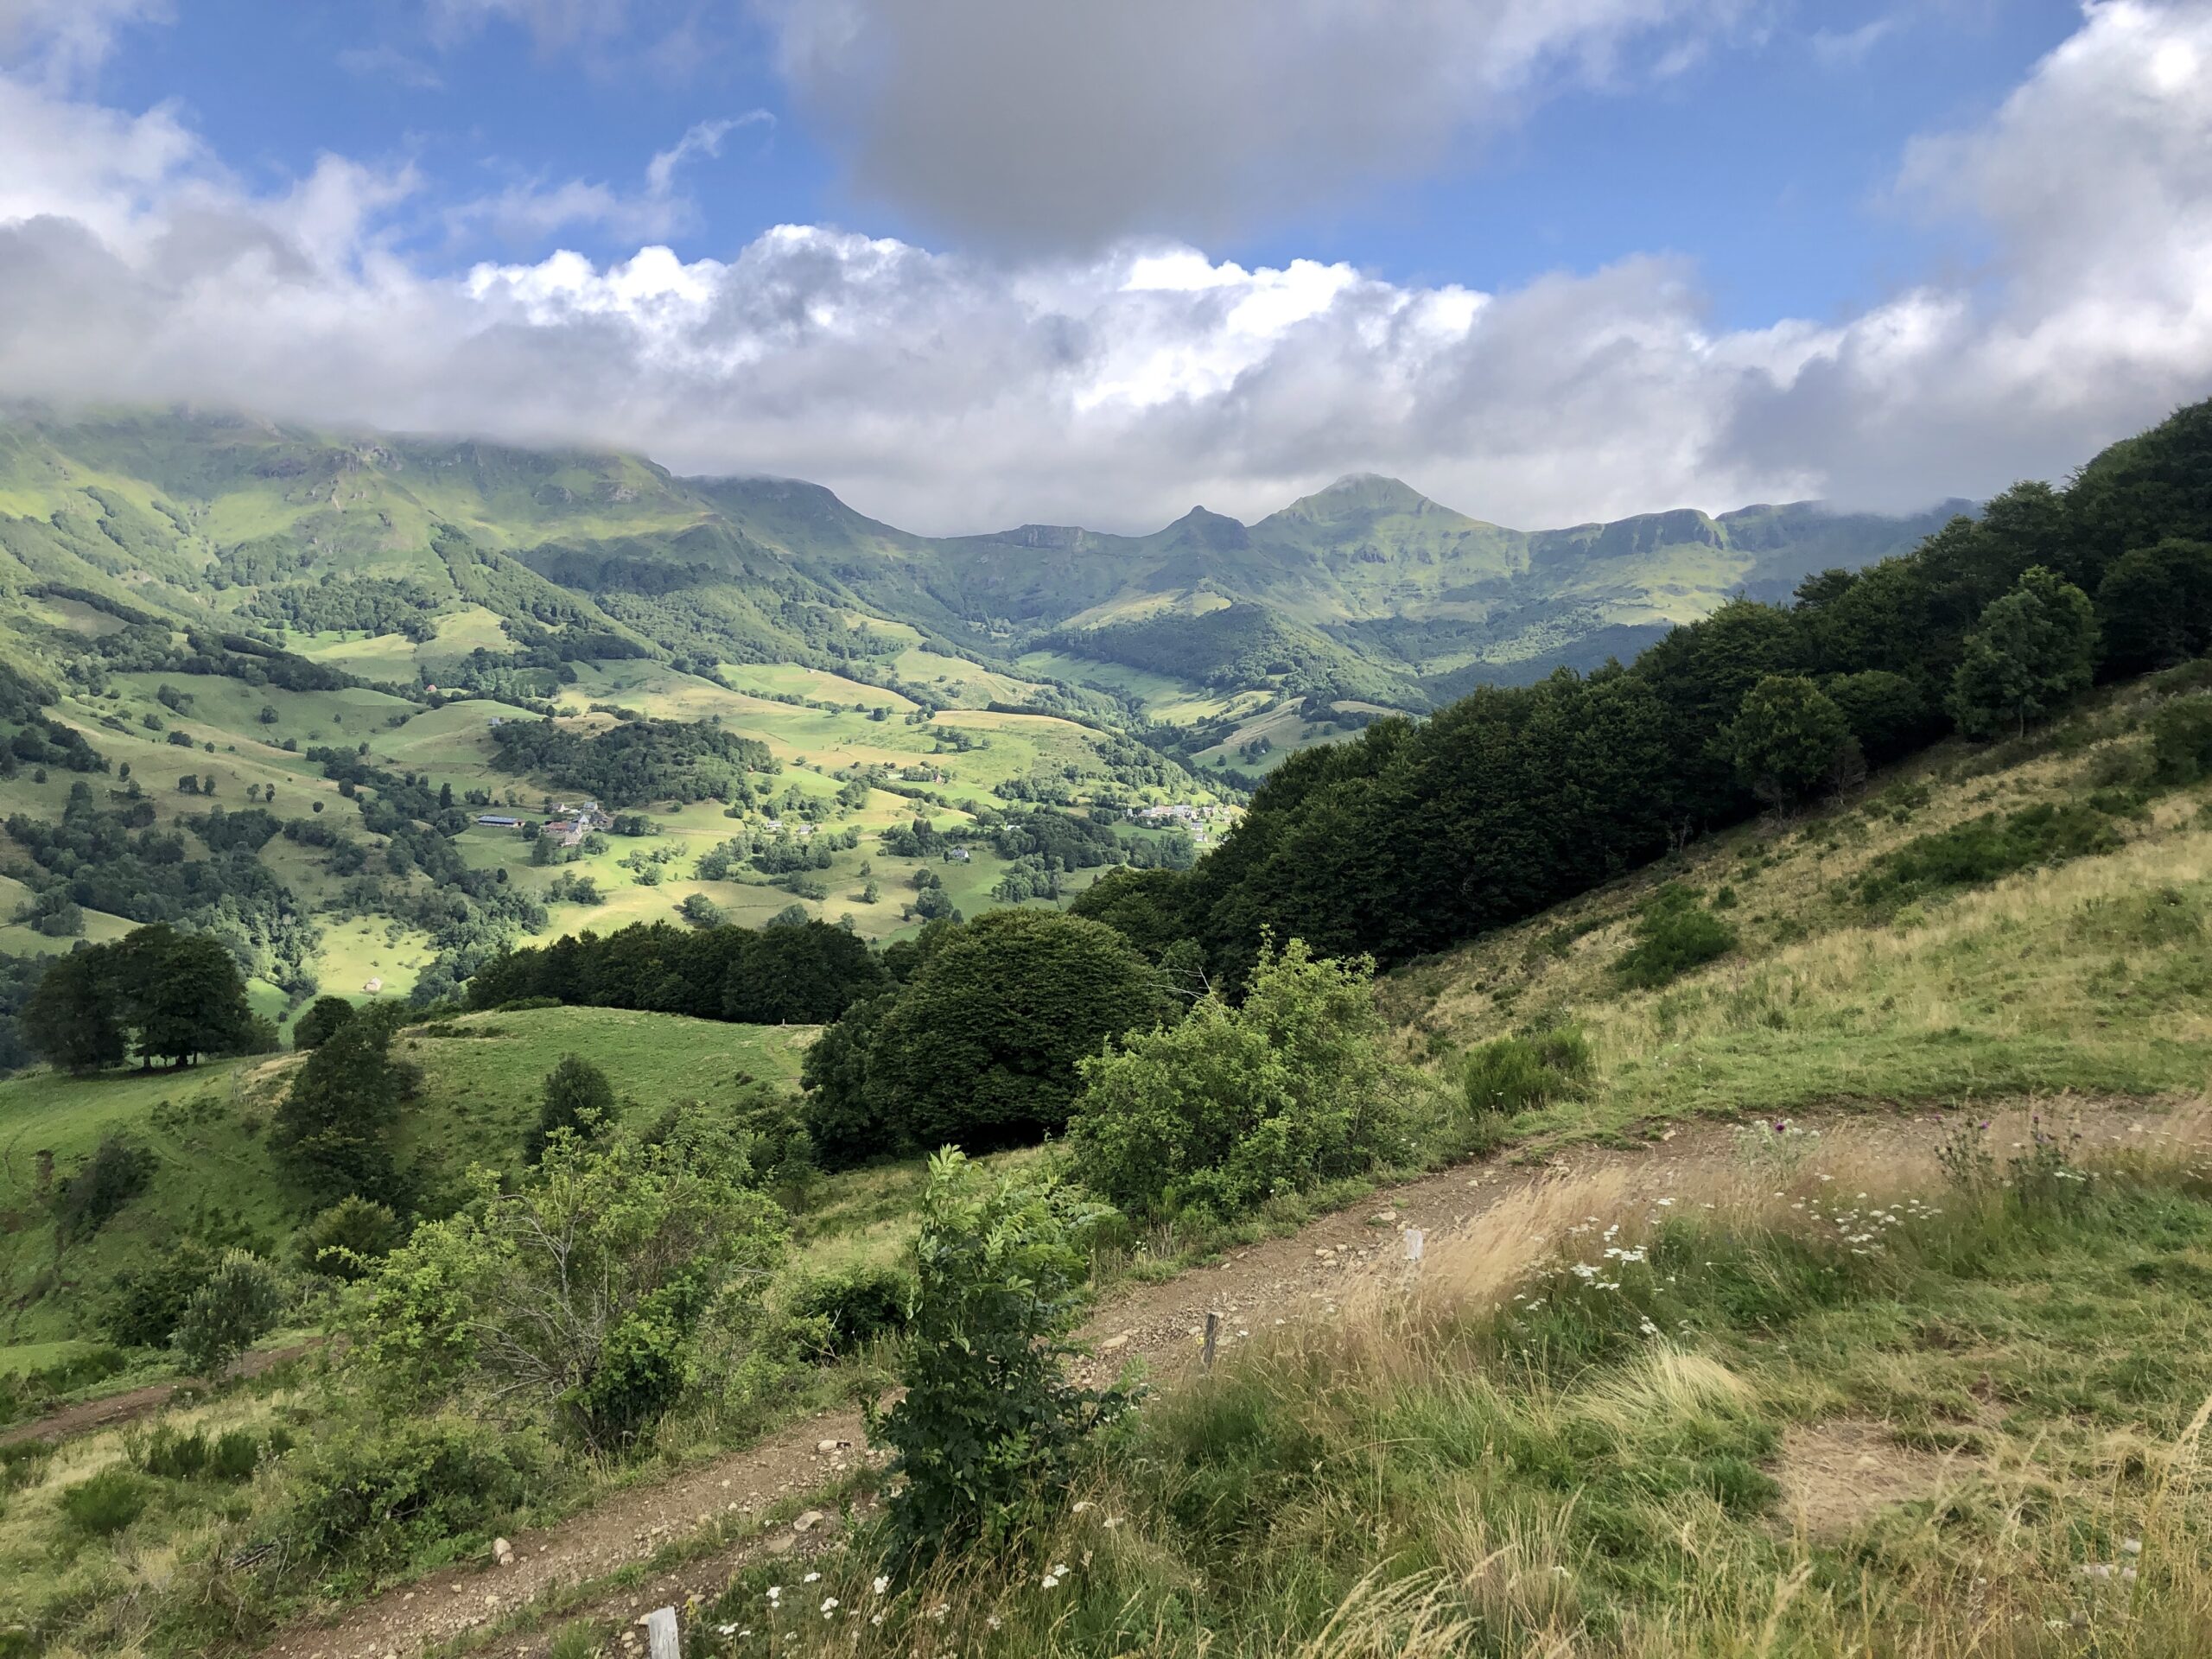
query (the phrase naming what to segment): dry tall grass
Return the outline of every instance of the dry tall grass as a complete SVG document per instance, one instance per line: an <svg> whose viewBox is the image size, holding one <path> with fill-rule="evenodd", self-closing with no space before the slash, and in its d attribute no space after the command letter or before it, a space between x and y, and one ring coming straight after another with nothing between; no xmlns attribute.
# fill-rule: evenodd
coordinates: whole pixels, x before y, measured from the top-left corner
<svg viewBox="0 0 2212 1659"><path fill-rule="evenodd" d="M1558 1492L1516 1471L1516 1444L1574 1445L1632 1471L1639 1457L1672 1457L1717 1427L1814 1420L1840 1405L1841 1382L1799 1370L1751 1330L1711 1343L1658 1337L1623 1357L1562 1375L1478 1335L1567 1263L1644 1249L1669 1218L1692 1213L1735 1268L1760 1271L1760 1236L1831 1237L1840 1215L1890 1214L1972 1227L1980 1201L2000 1218L2009 1199L1971 1200L1949 1189L1928 1143L1845 1133L1787 1162L1754 1139L1669 1190L1616 1166L1542 1182L1507 1197L1433 1248L1418 1278L1385 1276L1324 1318L1273 1330L1178 1397L1220 1400L1224 1422L1316 1446L1298 1502L1274 1510L1265 1543L1195 1556L1177 1473L1141 1461L1205 1454L1174 1437L1103 1463L1082 1496L1044 1532L989 1558L956 1558L903 1592L877 1593L859 1560L812 1585L749 1595L750 1651L950 1659L951 1656L1260 1656L1266 1659L1438 1659L1472 1654L1568 1659L2175 1659L2212 1651L2212 1497L2202 1476L2211 1397L2175 1433L2083 1433L2064 1452L1991 1417L1977 1454L1919 1461L1928 1478L1917 1500L1870 1510L1843 1535L1812 1533L1775 1508L1754 1515L1692 1484ZM2081 1157L2114 1184L2202 1183L2212 1170L2212 1097L2166 1117L2117 1116ZM1601 1540L1624 1526L1658 1545L1665 1575L1626 1592ZM1989 1126L2000 1158L2031 1129L2025 1107ZM1985 1339L2027 1344L2019 1362L2034 1370L2033 1336L1998 1326ZM1330 1584L1328 1562L1367 1561L1348 1589ZM1914 1363L1910 1351L1864 1357L1868 1368ZM1248 1579L1233 1607L1226 1577Z"/></svg>

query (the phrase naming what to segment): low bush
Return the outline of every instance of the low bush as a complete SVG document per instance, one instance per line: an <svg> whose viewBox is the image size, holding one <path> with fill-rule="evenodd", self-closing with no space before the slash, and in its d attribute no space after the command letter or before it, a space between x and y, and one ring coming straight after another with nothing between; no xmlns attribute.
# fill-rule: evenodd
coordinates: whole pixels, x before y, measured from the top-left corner
<svg viewBox="0 0 2212 1659"><path fill-rule="evenodd" d="M155 1153L112 1133L102 1140L91 1157L56 1185L54 1200L59 1231L64 1243L91 1236L149 1185L159 1162Z"/></svg>
<svg viewBox="0 0 2212 1659"><path fill-rule="evenodd" d="M37 1483L43 1477L53 1456L54 1448L49 1443L37 1440L24 1440L0 1446L0 1497Z"/></svg>
<svg viewBox="0 0 2212 1659"><path fill-rule="evenodd" d="M112 1465L81 1482L64 1489L58 1498L59 1508L68 1524L85 1536L109 1538L131 1525L145 1510L150 1500L150 1490L138 1475L122 1465Z"/></svg>
<svg viewBox="0 0 2212 1659"><path fill-rule="evenodd" d="M1120 1413L1127 1397L1079 1389L1067 1380L1061 1363L1086 1297L1087 1235L1096 1212L1071 1189L1047 1179L991 1177L950 1148L934 1157L923 1200L913 1320L899 1375L906 1393L887 1415L870 1417L870 1439L895 1450L890 1476L904 1483L887 1507L894 1546L908 1559L979 1541L988 1544L1013 1536L1063 1496L1076 1449L1087 1433Z"/></svg>
<svg viewBox="0 0 2212 1659"><path fill-rule="evenodd" d="M302 1231L297 1247L300 1264L309 1270L346 1281L357 1279L401 1241L404 1229L390 1207L351 1195L316 1215Z"/></svg>
<svg viewBox="0 0 2212 1659"><path fill-rule="evenodd" d="M245 1251L232 1250L191 1296L180 1319L174 1341L180 1356L196 1376L218 1376L255 1341L275 1328L284 1301L286 1287L273 1265Z"/></svg>
<svg viewBox="0 0 2212 1659"><path fill-rule="evenodd" d="M794 1287L788 1299L790 1312L798 1319L818 1319L825 1322L831 1334L831 1352L849 1353L879 1338L899 1334L906 1328L916 1287L912 1274L896 1267L864 1265L804 1278Z"/></svg>
<svg viewBox="0 0 2212 1659"><path fill-rule="evenodd" d="M168 1347L192 1298L215 1272L220 1259L204 1246L188 1241L173 1245L152 1267L120 1273L111 1281L100 1316L101 1325L111 1340L128 1347L162 1348Z"/></svg>
<svg viewBox="0 0 2212 1659"><path fill-rule="evenodd" d="M542 1160L552 1135L565 1132L581 1141L592 1140L612 1124L617 1106L612 1085L604 1071L579 1056L564 1057L544 1080L538 1118L524 1140L524 1162L534 1166Z"/></svg>
<svg viewBox="0 0 2212 1659"><path fill-rule="evenodd" d="M1264 944L1241 1007L1209 992L1180 1022L1129 1037L1078 1063L1084 1087L1068 1130L1078 1179L1132 1215L1150 1217L1198 1208L1224 1218L1246 1214L1266 1202L1365 1171L1410 1150L1405 1128L1409 1084L1385 1057L1369 960L1322 960L1294 938L1280 950Z"/></svg>
<svg viewBox="0 0 2212 1659"><path fill-rule="evenodd" d="M1942 831L1919 836L1874 861L1859 881L1859 894L1869 904L1897 906L1949 888L1984 884L2019 870L2117 850L2124 842L2107 815L2090 804L2042 803L2006 815L1989 813Z"/></svg>
<svg viewBox="0 0 2212 1659"><path fill-rule="evenodd" d="M1729 953L1738 943L1736 930L1700 905L1694 890L1670 881L1661 887L1640 909L1635 930L1635 942L1615 965L1615 976L1626 988L1640 989L1658 988L1693 969Z"/></svg>
<svg viewBox="0 0 2212 1659"><path fill-rule="evenodd" d="M204 1471L209 1478L233 1484L250 1479L263 1457L264 1442L248 1429L233 1429L219 1435L209 1443Z"/></svg>
<svg viewBox="0 0 2212 1659"><path fill-rule="evenodd" d="M488 1535L525 1501L543 1478L544 1463L531 1437L502 1433L487 1426L444 1418L404 1421L386 1429L350 1425L307 1444L289 1460L290 1497L286 1534L313 1559L347 1562L374 1571L436 1556L443 1548Z"/></svg>
<svg viewBox="0 0 2212 1659"><path fill-rule="evenodd" d="M1468 1053L1462 1076L1462 1088L1467 1105L1476 1111L1510 1115L1572 1095L1592 1075L1592 1063L1588 1042L1578 1027L1561 1027L1527 1037L1508 1036L1484 1044Z"/></svg>
<svg viewBox="0 0 2212 1659"><path fill-rule="evenodd" d="M2176 785L2192 784L2212 772L2212 697L2200 695L2177 698L2160 706L2150 719L2153 777L2159 783Z"/></svg>
<svg viewBox="0 0 2212 1659"><path fill-rule="evenodd" d="M509 1192L493 1171L476 1171L476 1196L454 1217L423 1224L347 1294L343 1321L363 1374L397 1404L449 1400L520 1426L541 1426L597 1452L634 1448L693 1386L707 1379L700 1344L710 1328L747 1325L785 1250L785 1216L757 1189L741 1145L721 1119L686 1108L648 1137L618 1136L598 1147L556 1132L541 1163Z"/></svg>
<svg viewBox="0 0 2212 1659"><path fill-rule="evenodd" d="M163 1422L145 1435L126 1443L126 1455L133 1465L149 1476L168 1480L188 1480L200 1476L207 1466L210 1447L207 1435L200 1431L183 1433Z"/></svg>

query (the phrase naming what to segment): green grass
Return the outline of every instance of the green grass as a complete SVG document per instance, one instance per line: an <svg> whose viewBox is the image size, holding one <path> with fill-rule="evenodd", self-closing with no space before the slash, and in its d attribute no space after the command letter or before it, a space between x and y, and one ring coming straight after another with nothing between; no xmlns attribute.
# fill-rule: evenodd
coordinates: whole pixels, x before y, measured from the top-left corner
<svg viewBox="0 0 2212 1659"><path fill-rule="evenodd" d="M2203 1154L2114 1159L2078 1202L1948 1191L1924 1163L1866 1165L1834 1142L1763 1203L1730 1197L1778 1179L1756 1167L1680 1194L1719 1196L1720 1211L1661 1208L1588 1182L1492 1215L1432 1257L1418 1290L1365 1298L1332 1318L1253 1329L1210 1377L1190 1376L1097 1450L1076 1497L1006 1546L957 1557L881 1595L868 1547L824 1559L802 1603L772 1605L766 1588L789 1577L775 1562L747 1570L703 1622L753 1632L707 1642L709 1653L1366 1656L1559 1652L1644 1659L1682 1654L1819 1659L1845 1652L2012 1659L2063 1651L2180 1658L2212 1642L2212 1519L2168 1455L2177 1446L2193 1466L2212 1358L2175 1332L2196 1325L2212 1253L2212 1189ZM817 1604L831 1596L861 1616L824 1621ZM1526 1238L1541 1224L1561 1248Z"/></svg>
<svg viewBox="0 0 2212 1659"><path fill-rule="evenodd" d="M118 1271L146 1264L179 1238L251 1242L280 1251L305 1209L268 1148L266 1126L296 1061L283 1055L262 1060L217 1062L182 1071L118 1072L86 1080L35 1072L0 1082L0 1211L12 1224L0 1234L0 1344L48 1344L92 1336L98 1295ZM741 1077L791 1088L812 1027L756 1027L593 1007L463 1016L449 1027L466 1035L434 1036L415 1027L397 1039L399 1054L424 1066L424 1087L404 1110L398 1138L399 1157L435 1188L455 1187L471 1162L514 1167L546 1075L565 1054L580 1053L608 1072L627 1117L647 1122L680 1099L725 1104L737 1098ZM92 1237L61 1249L39 1192L40 1152L49 1152L61 1177L113 1133L150 1147L158 1160L150 1187Z"/></svg>
<svg viewBox="0 0 2212 1659"><path fill-rule="evenodd" d="M624 1122L646 1124L680 1100L725 1106L739 1097L742 1077L789 1088L796 1085L799 1063L817 1028L753 1027L596 1007L563 1007L465 1015L435 1028L453 1035L430 1035L431 1028L411 1028L396 1044L397 1053L425 1067L425 1087L404 1119L399 1150L403 1164L418 1159L453 1175L476 1161L503 1168L518 1166L521 1138L536 1116L545 1077L565 1055L580 1054L606 1071L614 1089Z"/></svg>
<svg viewBox="0 0 2212 1659"><path fill-rule="evenodd" d="M2113 750L2136 743L2133 702L2089 711L2023 760L1948 747L1847 803L1794 824L1755 823L1695 848L1686 856L1392 977L1385 990L1414 1057L1444 1060L1472 1044L1572 1020L1586 1030L1597 1064L1594 1084L1579 1097L1516 1120L1520 1133L1590 1134L1679 1114L1787 1112L1838 1101L1948 1101L2037 1090L2147 1096L2196 1091L2211 1077L2212 830L2202 788L2158 797L2137 816L2100 817L2099 850L1926 892L1900 909L1865 898L1910 848L1944 845L1987 813L2083 812ZM1624 990L1620 982L1643 910L1671 882L1738 933L1730 953L1653 990Z"/></svg>
<svg viewBox="0 0 2212 1659"><path fill-rule="evenodd" d="M1039 676L1118 692L1138 699L1148 718L1168 724L1189 724L1221 715L1248 694L1224 694L1167 676L1120 664L1105 662L1058 651L1032 651L1016 659L1016 665Z"/></svg>

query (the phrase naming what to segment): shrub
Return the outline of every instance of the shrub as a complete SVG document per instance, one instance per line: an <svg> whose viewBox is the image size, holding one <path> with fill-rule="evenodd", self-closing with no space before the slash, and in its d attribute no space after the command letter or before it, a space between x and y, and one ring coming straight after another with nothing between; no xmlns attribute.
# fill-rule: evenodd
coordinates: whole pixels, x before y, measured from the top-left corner
<svg viewBox="0 0 2212 1659"><path fill-rule="evenodd" d="M67 1243L91 1236L149 1185L159 1160L151 1151L113 1133L101 1140L93 1154L57 1185L54 1201L60 1238Z"/></svg>
<svg viewBox="0 0 2212 1659"><path fill-rule="evenodd" d="M1573 1094L1590 1075L1593 1066L1587 1042L1579 1028L1564 1027L1528 1037L1507 1036L1482 1045L1468 1053L1462 1076L1462 1089L1468 1106L1473 1110L1510 1115Z"/></svg>
<svg viewBox="0 0 2212 1659"><path fill-rule="evenodd" d="M848 1353L881 1338L899 1334L906 1328L916 1287L912 1274L887 1266L858 1266L830 1273L809 1275L795 1285L788 1299L791 1313L799 1319L822 1319L831 1332L831 1352Z"/></svg>
<svg viewBox="0 0 2212 1659"><path fill-rule="evenodd" d="M249 1430L235 1429L226 1432L209 1443L205 1470L208 1478L235 1484L250 1479L263 1456L263 1442Z"/></svg>
<svg viewBox="0 0 2212 1659"><path fill-rule="evenodd" d="M126 1445L126 1454L136 1467L149 1476L169 1480L188 1480L200 1475L207 1465L210 1450L208 1440L203 1432L181 1433L167 1423L161 1423L148 1434Z"/></svg>
<svg viewBox="0 0 2212 1659"><path fill-rule="evenodd" d="M302 1229L297 1249L301 1264L310 1270L347 1281L357 1279L400 1242L405 1229L390 1207L351 1196L320 1212Z"/></svg>
<svg viewBox="0 0 2212 1659"><path fill-rule="evenodd" d="M192 1297L215 1271L219 1259L205 1247L187 1240L171 1246L155 1265L143 1269L120 1273L111 1281L100 1320L111 1340L130 1347L168 1347Z"/></svg>
<svg viewBox="0 0 2212 1659"><path fill-rule="evenodd" d="M1099 1212L1052 1178L991 1178L950 1147L933 1157L922 1205L914 1313L899 1376L906 1393L887 1416L870 1412L870 1438L896 1452L890 1474L906 1484L887 1505L892 1538L903 1556L1004 1541L1030 1522L1065 1488L1075 1450L1086 1434L1122 1411L1128 1397L1080 1389L1067 1381L1060 1362L1073 1351L1065 1342L1084 1306L1087 1236Z"/></svg>
<svg viewBox="0 0 2212 1659"><path fill-rule="evenodd" d="M62 1490L58 1505L66 1521L79 1533L92 1537L110 1538L137 1520L148 1506L151 1493L143 1478L122 1465L112 1465L83 1481Z"/></svg>
<svg viewBox="0 0 2212 1659"><path fill-rule="evenodd" d="M1669 882L1643 906L1636 925L1635 942L1615 965L1615 976L1628 988L1647 989L1661 987L1694 968L1727 954L1738 942L1735 929L1699 905L1695 893L1678 883Z"/></svg>
<svg viewBox="0 0 2212 1659"><path fill-rule="evenodd" d="M386 1429L346 1424L309 1443L288 1461L291 1497L285 1532L310 1558L349 1560L375 1571L399 1565L435 1547L481 1534L500 1522L525 1500L543 1465L532 1441L471 1422L435 1418L404 1421Z"/></svg>
<svg viewBox="0 0 2212 1659"><path fill-rule="evenodd" d="M2151 717L2153 774L2158 782L2171 785L2189 785L2212 772L2212 696L2196 696L2174 699L2162 705Z"/></svg>
<svg viewBox="0 0 2212 1659"><path fill-rule="evenodd" d="M181 1357L196 1376L217 1376L254 1342L274 1328L283 1304L283 1283L276 1268L262 1259L242 1250L232 1250L188 1300L173 1339Z"/></svg>
<svg viewBox="0 0 2212 1659"><path fill-rule="evenodd" d="M545 1078L538 1120L525 1137L523 1151L525 1163L536 1166L543 1157L550 1136L563 1130L582 1141L592 1139L612 1122L616 1103L611 1083L603 1071L578 1056L570 1055L563 1058Z"/></svg>
<svg viewBox="0 0 2212 1659"><path fill-rule="evenodd" d="M41 1481L51 1461L54 1447L46 1441L32 1439L0 1445L0 1497ZM0 1389L10 1379L0 1378Z"/></svg>
<svg viewBox="0 0 2212 1659"><path fill-rule="evenodd" d="M310 1052L319 1047L334 1033L354 1017L354 1006L346 999L334 995L319 996L294 1024L293 1046L299 1052Z"/></svg>
<svg viewBox="0 0 2212 1659"><path fill-rule="evenodd" d="M1069 1128L1078 1179L1132 1214L1156 1215L1198 1205L1225 1217L1243 1213L1268 1200L1368 1168L1402 1148L1403 1083L1382 1054L1383 1025L1374 1007L1371 962L1319 960L1295 938L1280 950L1264 941L1241 1008L1211 993L1179 1024L1136 1035L1079 1063L1085 1089Z"/></svg>
<svg viewBox="0 0 2212 1659"><path fill-rule="evenodd" d="M2105 815L2088 804L2042 803L2004 817L1991 813L1939 832L1920 836L1875 861L1860 880L1861 895L1870 903L1898 904L1949 887L1982 884L2023 868L2116 850L2123 842Z"/></svg>
<svg viewBox="0 0 2212 1659"><path fill-rule="evenodd" d="M422 1225L350 1294L343 1319L356 1355L397 1398L465 1394L512 1420L544 1421L569 1440L601 1452L630 1446L697 1380L700 1340L709 1313L741 1321L783 1255L785 1219L775 1205L752 1187L753 1173L740 1147L721 1126L690 1111L651 1139L624 1137L601 1149L556 1134L540 1167L508 1192L492 1172L479 1172L475 1199L453 1218Z"/></svg>

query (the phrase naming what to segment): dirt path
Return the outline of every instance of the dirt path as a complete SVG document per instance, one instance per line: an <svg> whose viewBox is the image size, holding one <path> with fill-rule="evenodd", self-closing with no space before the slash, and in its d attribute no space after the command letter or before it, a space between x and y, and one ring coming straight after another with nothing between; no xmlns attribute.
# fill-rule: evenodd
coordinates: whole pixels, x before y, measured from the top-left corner
<svg viewBox="0 0 2212 1659"><path fill-rule="evenodd" d="M181 1392L191 1391L200 1386L188 1380L153 1384L86 1400L36 1420L0 1430L0 1446L34 1440L57 1442L93 1431L118 1427L156 1414L169 1405ZM276 1349L249 1352L239 1360L232 1375L243 1377L257 1376L286 1361L305 1355L320 1344L311 1342Z"/></svg>
<svg viewBox="0 0 2212 1659"><path fill-rule="evenodd" d="M830 1506L765 1532L751 1529L750 1517L779 1503L821 1491L854 1472L867 1456L856 1413L813 1417L748 1450L727 1455L656 1484L635 1488L553 1527L515 1535L509 1566L486 1560L448 1568L353 1609L327 1627L295 1627L264 1649L264 1659L402 1659L490 1623L537 1597L649 1558L669 1541L698 1536L709 1526L747 1533L635 1586L588 1599L557 1618L476 1643L471 1656L543 1655L554 1628L570 1618L630 1623L652 1608L719 1594L737 1567L765 1552L804 1556L835 1541L840 1519ZM1504 1196L1568 1172L1627 1171L1631 1199L1689 1189L1735 1159L1732 1125L1684 1122L1647 1147L1630 1151L1574 1147L1541 1165L1467 1165L1378 1192L1359 1205L1161 1283L1123 1287L1109 1296L1082 1333L1095 1354L1076 1370L1088 1382L1107 1381L1131 1359L1144 1359L1154 1382L1168 1386L1197 1360L1207 1312L1221 1314L1220 1341L1230 1348L1268 1325L1332 1306L1358 1281L1402 1269L1408 1227L1442 1240ZM1854 1153L1927 1144L1936 1129L1925 1113L1843 1118ZM2140 1102L2103 1116L2099 1127L2119 1139L2142 1116Z"/></svg>

